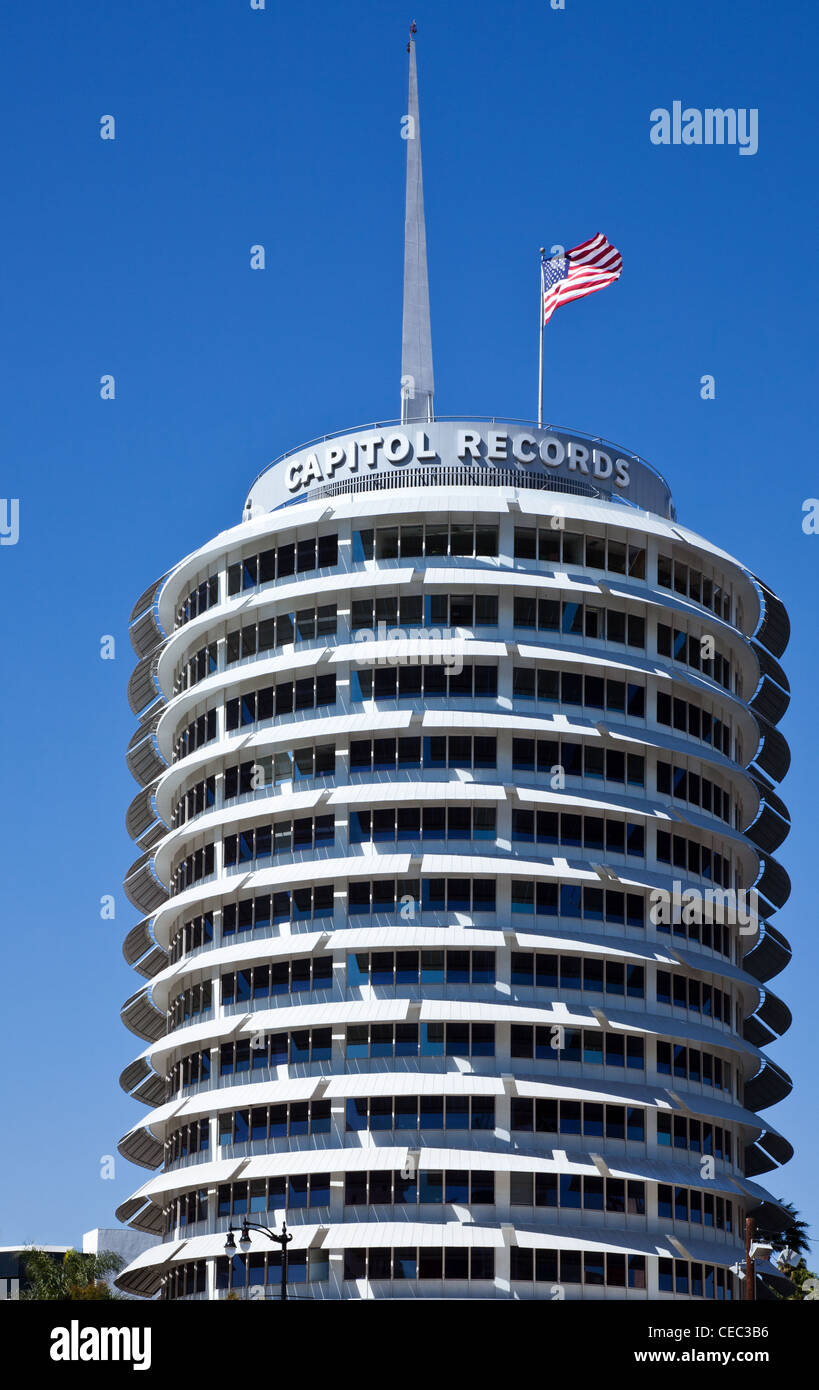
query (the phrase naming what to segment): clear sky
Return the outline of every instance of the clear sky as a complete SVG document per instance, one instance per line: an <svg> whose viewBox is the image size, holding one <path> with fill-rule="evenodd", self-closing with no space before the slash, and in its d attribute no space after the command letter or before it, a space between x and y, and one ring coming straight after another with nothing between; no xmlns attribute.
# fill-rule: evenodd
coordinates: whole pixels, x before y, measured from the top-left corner
<svg viewBox="0 0 819 1390"><path fill-rule="evenodd" d="M606 435L648 458L672 483L680 519L739 557L784 596L794 633L786 659L795 697L782 727L796 754L783 790L795 827L781 854L795 889L775 922L793 942L796 962L773 984L794 1009L794 1028L770 1053L795 1076L794 1095L768 1114L796 1145L797 1158L769 1183L815 1221L817 1120L816 719L818 537L802 533L802 501L819 493L816 445L815 147L817 10L809 2L569 0L556 12L546 0L376 0L346 4L237 0L7 1L0 78L3 143L0 495L21 500L19 543L0 548L3 918L1 1241L75 1242L86 1228L114 1223L114 1206L150 1175L118 1158L114 1179L101 1178L101 1161L144 1110L119 1090L117 1074L143 1045L120 1025L119 1006L141 981L121 960L121 940L136 918L119 884L135 853L123 824L135 787L123 759L134 724L126 700L129 610L139 593L187 552L239 519L250 480L278 453L320 433L398 414L407 24L416 18L437 406L440 412L531 417L536 409L538 246L574 245L602 229L624 255L624 274L614 288L557 311L546 332L546 419ZM737 147L657 146L649 140L651 110L682 105L757 109L759 152L742 156ZM100 920L100 897L116 895L116 921ZM251 245L265 245L267 269L250 270ZM116 140L99 139L102 116L116 117ZM116 399L100 399L100 377L115 375ZM100 639L115 636L116 660L100 660ZM702 375L715 376L715 400L700 399Z"/></svg>

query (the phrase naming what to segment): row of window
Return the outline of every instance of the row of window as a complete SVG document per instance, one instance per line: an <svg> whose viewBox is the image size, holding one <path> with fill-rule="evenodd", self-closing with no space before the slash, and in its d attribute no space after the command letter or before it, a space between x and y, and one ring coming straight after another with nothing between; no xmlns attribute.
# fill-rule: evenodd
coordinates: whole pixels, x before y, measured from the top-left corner
<svg viewBox="0 0 819 1390"><path fill-rule="evenodd" d="M350 740L350 773L380 771L399 771L409 768L441 769L449 767L462 770L495 768L497 764L497 736L443 735L420 738L413 736Z"/></svg>
<svg viewBox="0 0 819 1390"><path fill-rule="evenodd" d="M491 1023L470 1023L463 1021L438 1021L426 1023L377 1023L348 1025L346 1031L346 1045L345 1054L348 1059L365 1059L411 1057L422 1056L491 1057L495 1056L495 1025Z"/></svg>
<svg viewBox="0 0 819 1390"><path fill-rule="evenodd" d="M280 960L223 973L221 977L221 1001L223 1005L246 1002L252 1000L269 998L285 994L331 990L333 974L332 956L327 955Z"/></svg>
<svg viewBox="0 0 819 1390"><path fill-rule="evenodd" d="M495 1130L495 1099L491 1096L398 1095L350 1098L346 1101L346 1132Z"/></svg>
<svg viewBox="0 0 819 1390"><path fill-rule="evenodd" d="M175 997L171 1003L168 1012L168 1031L172 1031L200 1015L212 1006L212 986L210 980L205 980L188 988Z"/></svg>
<svg viewBox="0 0 819 1390"><path fill-rule="evenodd" d="M694 1189L664 1184L658 1184L658 1216L662 1219L675 1220L731 1232L734 1228L733 1204L730 1200Z"/></svg>
<svg viewBox="0 0 819 1390"><path fill-rule="evenodd" d="M497 525L468 522L437 521L366 529L353 532L352 558L354 563L377 559L415 559L423 557L486 557L497 558L499 553Z"/></svg>
<svg viewBox="0 0 819 1390"><path fill-rule="evenodd" d="M441 1205L446 1204L495 1205L495 1174L492 1170L425 1169L410 1172L382 1170L346 1173L344 1184L345 1206ZM641 1181L566 1174L512 1172L510 1176L510 1205L590 1210L618 1214L646 1215L645 1183ZM281 1210L321 1207L330 1205L330 1173L311 1173L219 1185L216 1208L220 1218L262 1214ZM698 1191L659 1185L659 1215L729 1231L733 1229L733 1203ZM207 1191L199 1190L184 1195L165 1208L166 1231L208 1219Z"/></svg>
<svg viewBox="0 0 819 1390"><path fill-rule="evenodd" d="M721 1158L730 1163L732 1159L732 1137L730 1129L708 1123L680 1114L671 1114L661 1111L657 1115L657 1142L660 1147L672 1147ZM740 1167L741 1157L741 1143L737 1135L735 1145L735 1162Z"/></svg>
<svg viewBox="0 0 819 1390"><path fill-rule="evenodd" d="M238 1144L329 1133L331 1126L331 1103L328 1099L267 1105L222 1112L219 1116L219 1147Z"/></svg>
<svg viewBox="0 0 819 1390"><path fill-rule="evenodd" d="M439 984L495 984L495 951L430 949L350 953L347 965L347 986L394 987ZM645 970L642 965L602 959L594 956L560 955L543 952L513 952L511 959L511 986L612 995L616 997L645 998ZM332 955L295 957L226 972L220 976L222 1005L333 988ZM657 970L656 1001L683 1008L731 1025L732 1007L730 994L708 983L664 970ZM169 1013L169 1028L175 1029L212 1006L211 981L205 980L183 991L173 1000Z"/></svg>
<svg viewBox="0 0 819 1390"><path fill-rule="evenodd" d="M276 854L287 854L314 849L333 844L335 836L335 816L331 813L323 816L289 818L265 825L245 829L236 834L224 836L224 868L230 868L238 865L257 866L272 859Z"/></svg>
<svg viewBox="0 0 819 1390"><path fill-rule="evenodd" d="M366 630L386 637L397 627L404 631L422 627L429 629L437 627L461 628L496 627L499 621L498 595L483 593L417 595L383 596L353 600L351 606L351 627L353 631ZM513 597L513 627L583 636L590 639L645 649L646 619L615 608L607 608L582 602L518 595Z"/></svg>
<svg viewBox="0 0 819 1390"><path fill-rule="evenodd" d="M511 1250L511 1279L520 1282L546 1282L559 1285L578 1284L646 1289L646 1256L596 1252L534 1250L513 1246ZM731 1275L722 1267L681 1259L659 1258L658 1263L658 1292L725 1301L734 1297Z"/></svg>
<svg viewBox="0 0 819 1390"><path fill-rule="evenodd" d="M202 1118L181 1126L168 1135L163 1147L165 1165L201 1152L208 1152L210 1148L210 1124L208 1118Z"/></svg>
<svg viewBox="0 0 819 1390"><path fill-rule="evenodd" d="M230 665L255 655L294 643L310 641L327 636L335 636L337 631L337 605L333 603L284 613L246 625L241 628L228 632L226 642L226 663Z"/></svg>
<svg viewBox="0 0 819 1390"><path fill-rule="evenodd" d="M279 683L248 691L241 697L227 700L225 704L226 722L225 726L227 733L297 711L334 705L336 701L336 673L329 673Z"/></svg>
<svg viewBox="0 0 819 1390"><path fill-rule="evenodd" d="M513 698L602 709L639 718L645 718L645 685L606 677L544 668L514 666L513 671Z"/></svg>
<svg viewBox="0 0 819 1390"><path fill-rule="evenodd" d="M457 675L444 665L381 667L351 672L351 700L453 697L496 698L498 689L498 667L466 664ZM594 708L645 719L645 685L603 677L541 668L513 667L513 696L517 699ZM300 710L330 706L336 703L336 677L334 673L302 678L249 691L226 702L226 730L230 732ZM657 722L685 732L731 756L730 727L699 706L659 691L657 695ZM174 743L174 762L216 738L216 710L212 710L192 721Z"/></svg>
<svg viewBox="0 0 819 1390"><path fill-rule="evenodd" d="M697 806L717 816L730 825L732 821L730 795L710 779L663 760L657 760L657 791Z"/></svg>
<svg viewBox="0 0 819 1390"><path fill-rule="evenodd" d="M228 937L244 931L269 929L271 925L278 926L288 922L304 922L333 915L334 908L334 892L332 883L259 895L241 900L237 903L226 903L222 911L222 937Z"/></svg>
<svg viewBox="0 0 819 1390"><path fill-rule="evenodd" d="M624 893L619 890L602 889L572 884L561 884L553 882L534 882L530 880L513 880L511 886L511 909L513 913L553 918L564 917L594 921L604 920L621 925L643 928L645 924L645 899L641 893Z"/></svg>
<svg viewBox="0 0 819 1390"><path fill-rule="evenodd" d="M511 1172L510 1177L510 1203L514 1206L534 1206L554 1208L582 1209L621 1214L646 1215L645 1182L637 1180L627 1180L576 1174L559 1174L539 1172Z"/></svg>
<svg viewBox="0 0 819 1390"><path fill-rule="evenodd" d="M350 742L350 773L413 768L495 768L497 763L496 737L447 736L383 738ZM602 747L554 739L513 738L513 769L572 776L643 786L645 781L645 756ZM270 756L261 756L224 769L224 804L283 780L302 780L334 776L336 767L334 743L308 746ZM730 825L732 821L730 795L710 779L660 759L657 764L657 791L705 809ZM173 829L213 807L216 801L216 779L213 774L190 787L174 806L171 823Z"/></svg>
<svg viewBox="0 0 819 1390"><path fill-rule="evenodd" d="M568 565L604 570L638 579L646 579L646 550L641 546L603 536L586 535L565 530L561 527L541 525L514 528L514 559L538 560L545 563Z"/></svg>
<svg viewBox="0 0 819 1390"><path fill-rule="evenodd" d="M351 1248L344 1251L343 1274L344 1280L401 1281L424 1279L483 1280L494 1279L494 1248L471 1247ZM560 1251L511 1246L511 1279L518 1283L546 1283L556 1286L583 1285L646 1290L647 1284L646 1256L606 1252ZM658 1258L658 1292L722 1301L734 1299L732 1276L723 1267L680 1259ZM270 1285L278 1290L281 1277L281 1253L269 1251L216 1258L216 1288L218 1292ZM163 1301L188 1297L207 1291L207 1260L182 1262L171 1270L162 1288ZM297 1251L288 1254L288 1285L329 1281L329 1253L323 1250Z"/></svg>
<svg viewBox="0 0 819 1390"><path fill-rule="evenodd" d="M644 1143L646 1135L646 1111L640 1107L553 1099L549 1098L537 1099L512 1096L510 1104L510 1130L516 1132L559 1134Z"/></svg>
<svg viewBox="0 0 819 1390"><path fill-rule="evenodd" d="M645 858L645 826L643 822L629 822L610 816L591 816L572 813L512 808L512 842L549 845L567 850L578 849L586 853L601 852Z"/></svg>
<svg viewBox="0 0 819 1390"><path fill-rule="evenodd" d="M204 1049L188 1055L176 1062L166 1074L165 1081L166 1100L174 1094L183 1086L208 1083L211 1076L211 1058L210 1051Z"/></svg>
<svg viewBox="0 0 819 1390"><path fill-rule="evenodd" d="M510 1130L517 1132L569 1135L644 1143L646 1136L646 1111L640 1107L547 1098L512 1097L510 1104ZM731 1161L732 1157L731 1131L718 1126L681 1116L673 1116L659 1111L656 1116L658 1144L663 1147L671 1146L673 1131L673 1146ZM737 1138L737 1163L740 1158L740 1144Z"/></svg>
<svg viewBox="0 0 819 1390"><path fill-rule="evenodd" d="M582 601L551 599L526 595L514 597L513 616L514 627L542 632L557 632L644 650L646 645L646 623L643 617L615 608L605 608Z"/></svg>
<svg viewBox="0 0 819 1390"><path fill-rule="evenodd" d="M201 780L189 788L187 792L176 802L171 815L171 828L178 828L192 818L215 806L216 798L216 781L215 774Z"/></svg>
<svg viewBox="0 0 819 1390"><path fill-rule="evenodd" d="M645 1041L642 1036L559 1025L535 1025L511 1024L510 1052L513 1059L530 1059L612 1066L636 1070L645 1069ZM732 1092L732 1067L717 1056L685 1045L657 1040L656 1069L661 1074L668 1074Z"/></svg>
<svg viewBox="0 0 819 1390"><path fill-rule="evenodd" d="M217 642L213 641L200 649L189 658L177 671L174 678L173 691L174 695L194 686L218 670L218 651Z"/></svg>
<svg viewBox="0 0 819 1390"><path fill-rule="evenodd" d="M412 628L498 626L498 595L483 593L445 594L386 596L380 595L373 598L353 599L351 603L351 630L355 632L363 630L373 632L378 638L390 636L390 629L401 628L402 632Z"/></svg>
<svg viewBox="0 0 819 1390"><path fill-rule="evenodd" d="M364 1279L371 1281L384 1280L492 1280L495 1276L495 1249L474 1246L440 1249L436 1247L404 1248L354 1248L345 1250L343 1276L346 1281Z"/></svg>
<svg viewBox="0 0 819 1390"><path fill-rule="evenodd" d="M656 1065L658 1073L668 1075L725 1090L730 1093L732 1089L732 1066L707 1052L679 1043L670 1043L658 1039Z"/></svg>
<svg viewBox="0 0 819 1390"><path fill-rule="evenodd" d="M510 1252L510 1276L513 1282L536 1282L557 1285L581 1284L640 1289L646 1289L646 1257L641 1255L627 1255L608 1252L585 1253L580 1251L559 1251L513 1246Z"/></svg>
<svg viewBox="0 0 819 1390"><path fill-rule="evenodd" d="M171 939L169 953L170 963L173 964L192 952L213 941L213 918L211 912L197 915L180 926Z"/></svg>
<svg viewBox="0 0 819 1390"><path fill-rule="evenodd" d="M682 1296L701 1297L720 1300L731 1300L734 1296L731 1274L723 1268L681 1259L661 1258L658 1261L658 1284L659 1292L672 1292Z"/></svg>
<svg viewBox="0 0 819 1390"><path fill-rule="evenodd" d="M677 936L711 949L728 960L734 959L735 954L732 950L731 934L728 926L720 923L686 923L676 921L672 924L657 922L657 933Z"/></svg>
<svg viewBox="0 0 819 1390"><path fill-rule="evenodd" d="M262 552L245 556L241 561L231 564L227 571L227 591L230 596L282 578L338 566L338 534L328 534L270 547Z"/></svg>
<svg viewBox="0 0 819 1390"><path fill-rule="evenodd" d="M708 608L726 622L731 623L731 595L727 587L723 587L713 579L704 575L699 567L689 566L666 555L659 554L657 561L657 579L658 585L690 598Z"/></svg>
<svg viewBox="0 0 819 1390"><path fill-rule="evenodd" d="M496 840L496 807L427 805L423 807L405 806L350 812L349 841L351 845L408 841ZM628 822L612 817L583 816L565 812L533 811L514 808L512 814L512 841L645 858L645 824ZM334 814L312 818L302 817L248 829L224 838L225 867L269 861L274 855L333 844L335 829ZM689 854L689 870L710 878L712 852L702 847L700 858ZM181 862L177 871L182 888L195 881L186 867L195 855ZM713 854L714 875L729 873L720 854ZM702 868L690 867L701 862Z"/></svg>
<svg viewBox="0 0 819 1390"><path fill-rule="evenodd" d="M487 1096L400 1095L351 1098L346 1103L346 1132L495 1130L495 1099ZM331 1132L330 1100L249 1107L220 1113L219 1118L219 1145L226 1146ZM172 1151L172 1157L186 1156L182 1144L194 1142L193 1135L183 1136L184 1127L171 1136L172 1146L177 1135L181 1136Z"/></svg>
<svg viewBox="0 0 819 1390"><path fill-rule="evenodd" d="M423 1023L373 1024L349 1025L346 1030L346 1058L363 1059L440 1056L487 1057L495 1056L495 1025L490 1023L436 1022ZM551 1025L511 1025L511 1058L543 1060L645 1070L645 1043L643 1037L616 1032ZM329 1061L332 1054L332 1031L327 1027L264 1035L221 1045L219 1070L221 1076L246 1073L281 1065ZM732 1092L732 1066L706 1051L657 1040L656 1071ZM180 1087L210 1079L210 1054L202 1050L177 1061L166 1077L171 1094Z"/></svg>
<svg viewBox="0 0 819 1390"><path fill-rule="evenodd" d="M730 1025L732 1020L732 1003L730 995L726 992L705 982L673 972L658 969L656 983L656 996L659 1003L670 1004L723 1022Z"/></svg>
<svg viewBox="0 0 819 1390"><path fill-rule="evenodd" d="M495 911L495 884L493 880L424 880L424 889L418 879L381 879L350 882L348 892L349 916L397 915L403 920L415 920L422 899L427 910L444 911L449 903L451 910ZM525 880L513 880L511 888L513 912L555 918L562 917L641 928L645 927L645 900L642 894L570 884L543 883L535 885ZM335 908L332 883L245 898L222 908L222 938L253 930L266 931L273 925L330 916ZM732 956L730 929L719 922L657 923L658 933L677 936L702 945L731 960ZM188 920L175 934L171 943L171 963L214 940L213 914L205 913Z"/></svg>
<svg viewBox="0 0 819 1390"><path fill-rule="evenodd" d="M347 958L347 982L349 987L374 986L430 985L442 983L455 984L492 985L496 980L494 950L469 950L447 949L360 952L350 953Z"/></svg>
<svg viewBox="0 0 819 1390"><path fill-rule="evenodd" d="M248 624L227 633L225 659L228 666L266 652L270 652L296 643L314 640L318 637L337 636L337 605L331 604L285 612ZM218 670L218 641L212 641L193 654L176 672L173 688L174 695L190 688Z"/></svg>
<svg viewBox="0 0 819 1390"><path fill-rule="evenodd" d="M736 872L732 872L730 859L696 840L658 829L656 835L656 856L659 861L679 868L690 875L698 875L727 889L736 883Z"/></svg>
<svg viewBox="0 0 819 1390"><path fill-rule="evenodd" d="M216 718L216 709L211 709L190 722L177 738L173 747L173 762L179 761L217 737Z"/></svg>
<svg viewBox="0 0 819 1390"><path fill-rule="evenodd" d="M206 1189L199 1189L181 1195L176 1199L171 1201L164 1211L164 1230L167 1235L178 1227L183 1228L208 1219L208 1195Z"/></svg>
<svg viewBox="0 0 819 1390"><path fill-rule="evenodd" d="M496 840L496 812L493 806L403 807L350 812L349 839L351 845L427 841ZM645 858L645 825L613 818L513 808L512 817L512 843L548 845L564 851L578 850L586 854L602 853ZM267 825L249 828L223 838L224 867L262 867L279 855L307 851L335 844L335 816L331 815L286 819ZM695 840L658 829L656 833L656 859L729 889L736 878L729 857ZM214 844L209 843L179 861L171 875L171 895L177 894L214 872ZM533 895L537 896L537 913L558 916L558 885L529 883L522 902L516 882L512 887L512 911L532 911ZM444 910L442 880L424 880L422 887L422 907L431 910ZM469 911L469 887L447 890L446 909L453 910L452 898L459 895ZM364 885L350 885L350 913L365 899ZM494 885L483 893L483 905L474 910L494 911Z"/></svg>
<svg viewBox="0 0 819 1390"><path fill-rule="evenodd" d="M495 1205L495 1175L493 1171L450 1169L442 1170L422 1169L409 1172L382 1170L370 1172L350 1172L345 1175L344 1202L347 1206L450 1204Z"/></svg>
<svg viewBox="0 0 819 1390"><path fill-rule="evenodd" d="M731 758L731 737L730 726L700 706L658 690L656 701L656 717L658 723L696 738L722 752L726 758ZM736 762L742 763L741 741L737 735L736 744Z"/></svg>
<svg viewBox="0 0 819 1390"><path fill-rule="evenodd" d="M330 1173L311 1173L289 1176L278 1176L267 1179L258 1179L219 1186L217 1197L217 1216L222 1217L251 1215L283 1208L327 1207L330 1203Z"/></svg>
<svg viewBox="0 0 819 1390"><path fill-rule="evenodd" d="M170 892L172 896L180 893L190 886L213 874L215 865L214 844L211 842L193 852L177 863L170 877Z"/></svg>
<svg viewBox="0 0 819 1390"><path fill-rule="evenodd" d="M436 912L453 911L480 913L494 913L496 909L496 881L492 879L435 878L431 879L397 879L353 881L348 884L348 914L357 917L380 913L397 913L402 920L414 921L419 910Z"/></svg>
<svg viewBox="0 0 819 1390"><path fill-rule="evenodd" d="M289 780L299 781L335 775L335 744L329 743L302 747L269 755L263 755L224 768L223 803L227 804L235 799ZM179 798L172 812L171 827L177 828L195 816L213 807L216 800L216 777L211 775L193 785Z"/></svg>
<svg viewBox="0 0 819 1390"><path fill-rule="evenodd" d="M271 1251L216 1258L216 1288L218 1292L241 1291L271 1285L277 1298L280 1290L282 1257L280 1253ZM287 1258L287 1285L294 1285L329 1282L329 1254L325 1251L313 1249L308 1251L300 1250L289 1252Z"/></svg>
<svg viewBox="0 0 819 1390"><path fill-rule="evenodd" d="M232 1258L223 1256L216 1259L216 1289L220 1292L232 1290L246 1292L248 1287L262 1287L266 1284L274 1285L278 1293L281 1277L281 1254L271 1251L237 1255ZM160 1297L164 1301L180 1299L207 1292L207 1260L179 1262L172 1267L165 1279ZM329 1281L329 1257L327 1251L317 1250L288 1252L287 1275L288 1286L309 1283L323 1283Z"/></svg>
<svg viewBox="0 0 819 1390"><path fill-rule="evenodd" d="M417 908L435 911L495 912L496 882L490 879L422 879L380 879L349 882L348 890L348 913L350 917L397 913L404 920L415 920ZM641 893L625 893L619 890L549 882L536 884L529 880L513 880L511 884L512 911L523 914L600 921L641 928L645 927L645 899Z"/></svg>
<svg viewBox="0 0 819 1390"><path fill-rule="evenodd" d="M671 658L709 676L730 692L733 688L731 663L728 658L714 648L713 638L708 634L697 636L665 624L657 624L657 655ZM737 672L736 691L741 694L739 674Z"/></svg>
<svg viewBox="0 0 819 1390"><path fill-rule="evenodd" d="M560 955L538 951L534 952L511 952L511 982L513 986L528 988L533 987L586 992L633 998L645 998L645 970L642 965L604 960L594 956Z"/></svg>
<svg viewBox="0 0 819 1390"><path fill-rule="evenodd" d="M645 759L643 755L560 739L551 739L515 737L512 742L512 761L514 770L536 771L554 777L562 771L563 777L573 777L611 781L623 785L645 786Z"/></svg>
<svg viewBox="0 0 819 1390"><path fill-rule="evenodd" d="M207 1292L207 1260L182 1262L172 1267L163 1282L160 1294L161 1301L171 1301Z"/></svg>
<svg viewBox="0 0 819 1390"><path fill-rule="evenodd" d="M258 1035L251 1038L221 1044L219 1051L219 1076L231 1075L283 1065L290 1065L330 1060L332 1055L332 1031L330 1027L324 1027Z"/></svg>
<svg viewBox="0 0 819 1390"><path fill-rule="evenodd" d="M219 584L218 575L213 575L203 581L189 591L178 607L176 615L176 627L180 626L217 604L219 600Z"/></svg>
<svg viewBox="0 0 819 1390"><path fill-rule="evenodd" d="M371 699L458 698L496 698L498 691L498 669L496 665L466 664L458 672L443 664L419 665L405 666L378 666L373 669L352 670L350 674L350 698L353 703Z"/></svg>
<svg viewBox="0 0 819 1390"><path fill-rule="evenodd" d="M510 1054L513 1059L545 1060L612 1066L634 1070L645 1070L645 1039L641 1036L598 1029L571 1028L560 1025L540 1025L512 1024L510 1030Z"/></svg>
<svg viewBox="0 0 819 1390"><path fill-rule="evenodd" d="M496 807L481 805L474 806L466 805L445 806L433 804L422 807L404 806L350 812L348 839L351 845L403 841L445 841L496 840Z"/></svg>
<svg viewBox="0 0 819 1390"><path fill-rule="evenodd" d="M498 529L491 525L443 522L378 528L354 533L353 560L461 556L498 556ZM573 565L646 579L646 548L609 537L586 535L550 526L514 527L514 557L556 565ZM228 567L228 592L229 596L281 578L338 565L338 537L332 534L274 546ZM731 596L729 590L695 568L660 553L657 562L657 584L702 604L727 622L731 622ZM180 603L175 619L178 627L218 603L218 575L211 576L192 589Z"/></svg>
<svg viewBox="0 0 819 1390"><path fill-rule="evenodd" d="M347 1099L345 1109L345 1128L348 1133L467 1131L496 1129L494 1096L380 1095ZM644 1143L646 1138L646 1112L642 1107L608 1103L544 1098L511 1097L510 1104L510 1131ZM248 1107L219 1113L219 1143L220 1147L329 1133L331 1129L331 1103L328 1099ZM741 1165L741 1146L739 1136L734 1143L730 1129L681 1114L656 1113L657 1144L661 1147L671 1147ZM209 1120L204 1118L178 1127L169 1135L165 1145L165 1162L172 1162L209 1149Z"/></svg>

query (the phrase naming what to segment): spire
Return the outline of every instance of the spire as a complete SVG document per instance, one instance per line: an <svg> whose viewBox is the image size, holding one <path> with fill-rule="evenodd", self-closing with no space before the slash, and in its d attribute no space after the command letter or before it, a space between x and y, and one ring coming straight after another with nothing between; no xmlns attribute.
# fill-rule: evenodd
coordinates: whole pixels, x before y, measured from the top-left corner
<svg viewBox="0 0 819 1390"><path fill-rule="evenodd" d="M407 146L407 160L403 296L401 414L402 423L415 420L431 421L433 414L433 369L421 156L415 41L416 24L412 22L408 46L409 58L409 103L404 132Z"/></svg>

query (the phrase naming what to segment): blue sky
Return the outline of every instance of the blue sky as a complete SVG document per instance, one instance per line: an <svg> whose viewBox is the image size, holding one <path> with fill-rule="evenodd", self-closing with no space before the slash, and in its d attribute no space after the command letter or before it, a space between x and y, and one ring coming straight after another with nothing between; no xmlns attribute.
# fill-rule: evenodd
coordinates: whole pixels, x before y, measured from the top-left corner
<svg viewBox="0 0 819 1390"><path fill-rule="evenodd" d="M546 333L545 418L602 434L646 456L672 483L680 519L737 555L784 596L795 634L785 660L795 695L783 729L797 755L783 790L795 827L780 855L794 879L791 901L774 920L793 942L796 963L773 984L793 1008L796 1024L771 1054L795 1076L794 1095L768 1114L796 1145L797 1157L770 1185L815 1221L816 1067L815 797L816 579L819 539L802 533L802 501L819 493L812 405L816 398L814 231L817 12L806 4L694 0L684 5L572 0L555 12L546 0L426 0L250 7L249 0L144 0L138 5L11 0L4 18L0 105L3 134L1 496L20 499L20 542L0 548L3 909L3 1171L0 1242L78 1240L84 1228L113 1223L114 1206L149 1175L117 1158L115 1179L100 1178L100 1162L143 1109L119 1092L118 1072L141 1046L119 1023L119 1005L140 983L121 958L121 940L136 918L119 885L134 855L123 816L136 789L122 757L134 725L124 695L132 664L126 621L137 594L187 552L239 518L249 482L272 456L322 432L398 414L407 21L417 24L437 409L530 418L536 409L538 246L573 245L602 229L624 255L624 275L614 288L557 312ZM689 105L758 109L759 152L749 157L730 147L656 147L649 140L651 110ZM250 245L266 246L267 270L249 270ZM117 920L100 921L99 900L116 894ZM116 636L117 660L99 660L102 635ZM116 141L99 139L100 117L115 115ZM100 376L115 375L116 400L100 400ZM715 375L716 399L700 400L700 377Z"/></svg>

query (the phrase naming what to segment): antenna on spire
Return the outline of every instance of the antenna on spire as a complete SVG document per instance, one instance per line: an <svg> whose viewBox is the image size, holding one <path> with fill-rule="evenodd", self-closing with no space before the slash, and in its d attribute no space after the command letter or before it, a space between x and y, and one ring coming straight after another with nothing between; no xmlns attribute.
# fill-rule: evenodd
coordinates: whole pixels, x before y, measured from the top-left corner
<svg viewBox="0 0 819 1390"><path fill-rule="evenodd" d="M407 48L409 55L409 111L402 124L402 133L407 143L401 386L401 421L432 421L434 387L421 155L415 36L417 25L412 21Z"/></svg>

